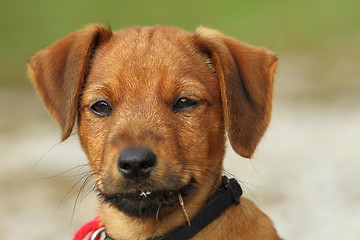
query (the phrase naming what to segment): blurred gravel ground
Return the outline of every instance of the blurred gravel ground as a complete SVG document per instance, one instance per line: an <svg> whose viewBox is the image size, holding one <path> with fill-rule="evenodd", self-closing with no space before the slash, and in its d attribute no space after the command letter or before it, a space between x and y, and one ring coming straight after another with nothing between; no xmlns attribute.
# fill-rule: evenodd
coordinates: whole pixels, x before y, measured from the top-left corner
<svg viewBox="0 0 360 240"><path fill-rule="evenodd" d="M252 160L245 159L235 155L229 148L225 163L227 171L234 175L243 182L245 195L257 203L259 207L271 216L280 234L286 239L298 240L309 239L338 239L357 240L360 236L360 189L358 185L360 181L360 112L354 101L346 100L324 104L287 102L283 100L275 100L273 118L270 127ZM0 152L1 156L0 169L0 230L2 239L27 239L46 240L69 239L77 228L96 214L96 202L94 194L87 194L88 188L80 198L74 209L79 184L72 189L79 177L72 176L80 173L75 170L58 177L47 178L79 165L86 164L86 159L80 149L76 136L72 136L68 141L56 145L59 138L59 131L55 123L51 121L41 104L33 92L22 91L10 92L0 92L0 107L9 111L0 115ZM46 153L32 171L34 164Z"/></svg>

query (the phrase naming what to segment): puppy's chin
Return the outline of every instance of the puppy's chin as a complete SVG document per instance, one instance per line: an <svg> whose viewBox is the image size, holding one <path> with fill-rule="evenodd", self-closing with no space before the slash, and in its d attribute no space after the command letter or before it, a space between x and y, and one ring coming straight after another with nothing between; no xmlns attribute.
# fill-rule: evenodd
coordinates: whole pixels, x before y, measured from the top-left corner
<svg viewBox="0 0 360 240"><path fill-rule="evenodd" d="M138 191L131 193L125 193L109 194L99 191L99 195L102 200L126 214L133 217L145 218L158 216L161 212L179 204L179 194L183 197L191 195L196 188L195 186L196 180L192 179L188 184L177 189L163 189L153 190L139 189Z"/></svg>

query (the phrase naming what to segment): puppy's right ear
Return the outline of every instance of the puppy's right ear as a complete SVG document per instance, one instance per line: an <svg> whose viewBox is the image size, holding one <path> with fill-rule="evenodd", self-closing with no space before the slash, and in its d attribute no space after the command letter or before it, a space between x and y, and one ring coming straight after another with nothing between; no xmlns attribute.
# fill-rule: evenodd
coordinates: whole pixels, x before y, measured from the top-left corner
<svg viewBox="0 0 360 240"><path fill-rule="evenodd" d="M84 80L88 72L91 59L99 46L110 39L112 35L112 31L101 25L89 25L83 29L70 34L35 54L30 60L28 64L28 71L37 91L51 115L55 118L61 127L62 135L62 141L68 138L73 128L78 106L78 102Z"/></svg>
<svg viewBox="0 0 360 240"><path fill-rule="evenodd" d="M250 158L254 152L256 147L264 133L268 125L270 119L272 104L273 80L277 64L277 57L271 52L265 49L249 45L226 36L215 30L201 27L197 29L194 38L195 44L200 47L200 50L208 55L212 65L218 77L223 106L225 127L227 131L230 143L235 152L244 157Z"/></svg>

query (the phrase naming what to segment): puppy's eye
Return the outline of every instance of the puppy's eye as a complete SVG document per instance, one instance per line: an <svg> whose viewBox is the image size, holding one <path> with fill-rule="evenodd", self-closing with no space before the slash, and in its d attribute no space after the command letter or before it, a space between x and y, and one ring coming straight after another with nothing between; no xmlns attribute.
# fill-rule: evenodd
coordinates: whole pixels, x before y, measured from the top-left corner
<svg viewBox="0 0 360 240"><path fill-rule="evenodd" d="M90 110L95 114L101 117L105 117L110 115L112 111L112 106L111 108L110 104L105 101L99 101L90 106Z"/></svg>
<svg viewBox="0 0 360 240"><path fill-rule="evenodd" d="M195 107L200 102L196 101L195 101L185 97L181 98L179 98L173 105L172 104L173 112L177 113L178 112L183 112L191 109Z"/></svg>

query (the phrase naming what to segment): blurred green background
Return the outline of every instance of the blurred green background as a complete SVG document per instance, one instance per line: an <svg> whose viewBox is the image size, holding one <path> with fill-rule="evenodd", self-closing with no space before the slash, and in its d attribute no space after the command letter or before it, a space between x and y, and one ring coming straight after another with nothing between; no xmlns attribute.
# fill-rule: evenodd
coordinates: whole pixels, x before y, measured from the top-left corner
<svg viewBox="0 0 360 240"><path fill-rule="evenodd" d="M25 76L25 64L28 58L35 52L68 33L81 28L88 23L99 23L110 24L114 30L136 25L148 25L161 24L178 26L192 32L196 26L202 25L214 28L249 43L268 47L279 55L282 62L282 55L299 54L305 57L309 55L316 55L314 64L304 63L312 71L319 69L319 72L327 72L337 68L340 59L334 56L338 55L342 58L353 60L359 57L360 23L360 2L355 0L306 0L298 1L286 0L268 1L264 0L248 1L210 1L198 0L168 1L163 0L141 1L137 0L107 1L81 0L75 1L48 1L44 0L24 1L15 0L11 1L1 1L0 25L1 29L0 60L0 88L29 88L29 83ZM353 91L352 84L358 85L354 76L347 72L348 75L343 76L339 79L329 79L332 85L327 87L331 94L337 94L333 91ZM314 86L327 85L326 79L320 79L321 76L314 76ZM347 85L334 89L330 88L339 83Z"/></svg>
<svg viewBox="0 0 360 240"><path fill-rule="evenodd" d="M45 176L56 174L86 162L86 158L81 151L76 136L59 145L59 130L55 122L51 120L35 93L26 73L26 62L34 53L67 34L91 23L103 23L117 30L130 26L159 24L176 26L192 32L200 25L217 29L225 34L254 45L267 47L279 56L279 64L275 85L273 120L251 163L237 156L229 149L225 167L246 183L245 193L272 217L281 235L286 239L352 239L357 240L360 236L360 190L358 186L360 179L360 78L360 0L278 0L274 1L258 0L251 1L229 0L216 1L204 0L184 0L180 1L160 0L143 1L77 0L50 1L42 0L23 1L17 0L8 1L0 0L0 126L0 232L4 239L59 239L69 239L77 228L96 214L95 197L90 194L90 200L83 199L81 205L72 213L77 193L66 194L77 180L60 178L41 179ZM35 170L28 174L38 160ZM60 201L60 210L55 210Z"/></svg>

